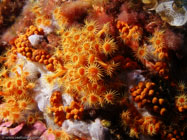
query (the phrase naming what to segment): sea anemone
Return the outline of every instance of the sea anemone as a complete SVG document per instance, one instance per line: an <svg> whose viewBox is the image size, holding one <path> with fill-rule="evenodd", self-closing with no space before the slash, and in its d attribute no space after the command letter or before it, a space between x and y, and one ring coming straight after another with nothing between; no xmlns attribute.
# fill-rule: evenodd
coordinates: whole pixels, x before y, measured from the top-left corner
<svg viewBox="0 0 187 140"><path fill-rule="evenodd" d="M97 95L93 93L90 93L88 96L87 102L88 102L89 107L97 107L99 105L100 99L100 98L102 98Z"/></svg>
<svg viewBox="0 0 187 140"><path fill-rule="evenodd" d="M110 104L114 104L115 100L116 96L115 98L116 94L116 91L107 91L104 96L104 98L105 102Z"/></svg>
<svg viewBox="0 0 187 140"><path fill-rule="evenodd" d="M106 55L110 55L114 53L117 49L117 47L113 39L107 38L106 37L103 43L102 48L101 48L104 54Z"/></svg>
<svg viewBox="0 0 187 140"><path fill-rule="evenodd" d="M86 71L86 75L87 74L89 79L94 82L99 81L97 80L101 80L101 79L103 75L102 76L102 71L99 65L97 64L93 64L89 65Z"/></svg>
<svg viewBox="0 0 187 140"><path fill-rule="evenodd" d="M144 47L138 47L138 48L135 52L134 50L135 54L135 57L139 59L141 61L142 61L146 59L147 59L148 55L147 46L142 46Z"/></svg>
<svg viewBox="0 0 187 140"><path fill-rule="evenodd" d="M98 32L98 26L96 21L92 20L88 21L89 20L85 20L85 24L84 31L89 34L91 33L95 33Z"/></svg>
<svg viewBox="0 0 187 140"><path fill-rule="evenodd" d="M181 94L177 96L176 97L176 106L181 106L186 105L187 101L187 97L186 94Z"/></svg>

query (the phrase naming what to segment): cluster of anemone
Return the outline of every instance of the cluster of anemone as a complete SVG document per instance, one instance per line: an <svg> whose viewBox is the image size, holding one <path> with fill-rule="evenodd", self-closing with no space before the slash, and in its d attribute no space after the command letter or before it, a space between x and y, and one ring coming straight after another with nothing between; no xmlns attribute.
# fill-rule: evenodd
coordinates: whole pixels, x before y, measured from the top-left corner
<svg viewBox="0 0 187 140"><path fill-rule="evenodd" d="M84 109L83 105L80 105L78 102L72 101L70 105L68 106L64 106L63 103L61 96L62 95L61 92L57 91L53 92L51 97L50 98L50 107L48 107L48 114L51 114L52 112L54 119L54 123L58 125L59 126L61 126L63 122L67 119L73 119L78 120L76 119L80 120L82 117Z"/></svg>
<svg viewBox="0 0 187 140"><path fill-rule="evenodd" d="M185 112L183 111L187 110L187 95L183 93L184 94L181 94L177 96L176 97L175 103L177 108L179 112Z"/></svg>
<svg viewBox="0 0 187 140"><path fill-rule="evenodd" d="M163 98L158 96L163 96L158 94L162 94L163 93L159 93L159 92L155 87L155 83L149 82L139 82L137 86L133 88L131 88L131 94L133 99L137 104L138 102L138 107L143 108L141 107L148 106L153 106L151 107L154 112L158 113L162 116L166 113L167 109L164 107L166 103L166 100Z"/></svg>
<svg viewBox="0 0 187 140"><path fill-rule="evenodd" d="M35 86L35 84L27 80L27 78L26 78L29 73L23 70L22 64L21 64L16 67L12 67L11 72L7 73L6 77L3 78L3 75L1 75L1 81L0 85L2 89L1 90L0 95L3 96L3 103L2 103L0 108L1 112L0 115L2 120L7 121L11 121L15 123L19 123L24 121L26 117L26 123L28 124L32 124L38 120L42 119L41 118L39 114L39 113L34 112L36 111L36 103L30 95L32 93L31 91Z"/></svg>
<svg viewBox="0 0 187 140"><path fill-rule="evenodd" d="M176 129L171 129L170 131L166 132L164 131L162 135L162 138L168 140L175 140L183 138L185 134L184 135L184 131L179 129L178 130Z"/></svg>
<svg viewBox="0 0 187 140"><path fill-rule="evenodd" d="M152 45L154 49L153 55L160 60L167 59L168 57L168 53L167 48L165 44L164 35L164 31L160 30L155 30L152 37L151 37L149 41Z"/></svg>
<svg viewBox="0 0 187 140"><path fill-rule="evenodd" d="M128 109L128 110L122 112L121 116L122 122L123 127L124 125L124 129L130 128L129 132L129 136L133 138L139 138L139 134L142 133L145 135L148 135L153 136L159 133L159 132L161 128L161 123L156 117L150 116L141 116L138 112L134 111ZM135 119L132 119L133 118Z"/></svg>
<svg viewBox="0 0 187 140"><path fill-rule="evenodd" d="M58 62L57 61L54 57L52 58L50 54L44 49L36 48L33 47L29 39L29 37L36 35L44 35L43 30L32 25L27 29L25 34L23 34L19 35L19 37L15 39L15 40L12 44L12 48L11 50L13 54L19 53L28 58L28 60L29 60L33 61L38 62L45 65L48 70L53 71L54 71L55 67L54 65Z"/></svg>
<svg viewBox="0 0 187 140"><path fill-rule="evenodd" d="M52 112L54 115L54 121L57 125L61 126L63 122L65 119L65 113L63 109L62 101L61 97L61 93L57 91L56 91L54 92L53 92L51 97L50 99L50 103L51 107L49 108L49 112Z"/></svg>
<svg viewBox="0 0 187 140"><path fill-rule="evenodd" d="M78 100L83 104L90 107L95 106L101 106L106 103L110 103L110 104L114 103L115 97L115 91L106 89L103 78L106 76L112 77L115 71L119 64L112 60L108 60L106 59L118 50L117 46L115 42L107 32L106 36L103 40L98 33L100 31L95 21L86 21L84 26L79 28L71 27L61 32L61 46L55 48L54 54L60 62L63 62L63 65L58 65L56 68L55 74L50 76L53 78L48 77L48 79L53 79L58 76L59 78L58 80L60 84L65 85L65 91L73 96L78 95L79 99ZM81 91L82 95L79 95ZM60 74L61 72L61 78Z"/></svg>
<svg viewBox="0 0 187 140"><path fill-rule="evenodd" d="M142 39L142 33L143 35L142 29L141 27L137 25L133 25L131 26L127 24L128 23L122 21L118 21L116 25L116 26L120 33L120 36L125 43L125 44L129 46L135 51L136 51L140 44L140 40Z"/></svg>
<svg viewBox="0 0 187 140"><path fill-rule="evenodd" d="M169 71L167 63L163 62L156 62L154 66L154 70L157 74L158 73L159 76L165 79L168 79L169 77Z"/></svg>
<svg viewBox="0 0 187 140"><path fill-rule="evenodd" d="M70 105L71 106L66 106L65 109L66 115L66 119L71 119L72 118L76 120L79 119L80 120L82 118L84 109L83 105L80 105L78 102L72 101Z"/></svg>
<svg viewBox="0 0 187 140"><path fill-rule="evenodd" d="M143 29L141 25L138 25L134 24L130 25L123 21L119 21L121 20L117 21L116 26L120 34L121 39L124 41L124 44L130 47L134 53L135 58L136 58L140 61L147 67L153 71L157 72L159 75L165 79L168 79L168 67L165 61L166 60L167 60L169 56L168 51L168 46L165 39L166 36L165 31L158 28L155 29L151 35L151 37L148 37L143 34Z"/></svg>
<svg viewBox="0 0 187 140"><path fill-rule="evenodd" d="M32 8L32 11L35 15L36 16L35 23L37 26L43 25L44 26L50 26L51 24L52 23L50 18L52 18L48 15L44 14L45 15L41 14L45 11L42 11L39 4L35 4Z"/></svg>

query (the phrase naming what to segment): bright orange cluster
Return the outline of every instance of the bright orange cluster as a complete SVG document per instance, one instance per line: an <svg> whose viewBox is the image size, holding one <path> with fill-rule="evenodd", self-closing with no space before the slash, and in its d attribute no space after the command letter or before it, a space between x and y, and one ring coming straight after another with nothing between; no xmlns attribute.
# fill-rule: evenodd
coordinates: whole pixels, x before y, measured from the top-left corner
<svg viewBox="0 0 187 140"><path fill-rule="evenodd" d="M66 106L65 109L66 115L66 119L72 119L70 118L77 119L81 119L82 118L82 114L84 110L83 106L78 103L79 102L72 101L70 106Z"/></svg>
<svg viewBox="0 0 187 140"><path fill-rule="evenodd" d="M122 112L121 116L122 122L122 123L125 127L129 126L130 128L129 136L131 137L135 137L138 138L139 133L141 133L152 136L157 134L159 131L161 126L161 122L158 121L155 117L149 116L142 117L139 113L131 109L129 111L129 109L127 110Z"/></svg>
<svg viewBox="0 0 187 140"><path fill-rule="evenodd" d="M57 91L56 91L54 92L53 92L50 99L50 103L51 107L49 108L50 112L53 112L54 114L54 122L60 126L61 126L64 120L67 119L80 119L82 118L82 114L84 110L83 106L78 103L79 102L72 101L70 106L66 106L64 107L62 103L62 97L61 92Z"/></svg>
<svg viewBox="0 0 187 140"><path fill-rule="evenodd" d="M122 38L126 45L129 45L135 52L139 46L139 41L141 40L143 31L142 32L142 28L136 25L132 26L132 27L130 26L126 23L122 21L117 21L117 25L116 26L120 33L121 38Z"/></svg>
<svg viewBox="0 0 187 140"><path fill-rule="evenodd" d="M168 140L179 140L183 138L184 138L184 131L180 131L175 129L173 131L169 132L167 132L163 133L162 138Z"/></svg>
<svg viewBox="0 0 187 140"><path fill-rule="evenodd" d="M81 28L77 28L73 26L61 32L62 45L55 49L54 55L59 61L63 62L65 70L59 65L56 70L56 74L54 74L53 78L48 79L54 79L54 77L58 77L59 84L65 85L65 91L73 96L84 105L93 106L103 105L107 100L109 96L105 86L104 85L104 79L103 81L104 76L108 76L112 77L114 72L118 65L114 60L108 60L108 57L115 53L117 50L117 46L114 40L109 36L106 31L107 36L103 39L98 35L99 31L96 21L85 21L85 25ZM115 96L112 93L110 97ZM109 99L114 99L113 97ZM110 103L113 101L109 101Z"/></svg>
<svg viewBox="0 0 187 140"><path fill-rule="evenodd" d="M155 50L154 51L153 55L157 58L159 58L159 60L167 59L168 57L168 50L165 44L164 37L164 31L160 30L155 30L155 31L152 37L149 41L151 43L152 43L153 46Z"/></svg>
<svg viewBox="0 0 187 140"><path fill-rule="evenodd" d="M154 70L162 77L167 80L169 77L168 78L169 70L167 64L164 62L156 62L154 66Z"/></svg>
<svg viewBox="0 0 187 140"><path fill-rule="evenodd" d="M50 97L50 102L51 106L53 106L58 107L62 105L62 100L61 93L59 91L55 91L54 93L53 91L51 98Z"/></svg>
<svg viewBox="0 0 187 140"><path fill-rule="evenodd" d="M179 112L185 112L183 111L187 110L187 95L185 94L180 94L180 95L176 97L175 103L177 108Z"/></svg>
<svg viewBox="0 0 187 140"><path fill-rule="evenodd" d="M151 105L154 111L155 112L156 112L163 116L166 112L167 111L165 107L164 108L165 100L162 98L157 97L159 96L159 91L158 93L155 89L155 83L149 82L139 82L138 85L130 90L133 100L138 103L138 107L142 108L142 107L146 106L150 106Z"/></svg>
<svg viewBox="0 0 187 140"><path fill-rule="evenodd" d="M52 93L50 100L51 107L50 109L54 114L54 122L59 126L61 126L63 122L66 118L64 110L63 111L62 98L61 93L58 91L56 91Z"/></svg>
<svg viewBox="0 0 187 140"><path fill-rule="evenodd" d="M141 125L144 132L145 131L148 135L152 135L150 136L157 134L159 132L161 125L161 123L156 119L154 117L146 116L147 117L143 117L143 121Z"/></svg>
<svg viewBox="0 0 187 140"><path fill-rule="evenodd" d="M50 54L45 50L41 49L37 49L33 48L29 40L28 39L29 36L34 35L42 35L44 34L42 29L36 27L32 25L26 30L26 33L22 35L18 35L20 36L16 39L15 40L13 44L12 51L15 55L15 53L20 53L24 56L25 56L29 59L33 61L41 63L45 65L48 70L53 71L54 71L55 68L54 68L58 61L56 58L52 58Z"/></svg>
<svg viewBox="0 0 187 140"><path fill-rule="evenodd" d="M35 24L39 26L42 25L46 26L50 26L51 24L52 23L50 18L52 18L50 16L45 14L46 13L42 11L40 5L39 4L35 4L32 8L32 12L34 13L36 17L35 22Z"/></svg>
<svg viewBox="0 0 187 140"><path fill-rule="evenodd" d="M24 114L25 116L27 112L28 113L36 107L35 101L30 96L30 92L32 88L36 85L27 81L26 77L28 73L24 71L23 72L23 67L20 63L19 67L21 70L21 74L19 74L17 70L18 68L16 67L12 68L11 75L15 75L13 77L9 77L9 75L5 78L0 80L0 85L2 88L0 94L2 96L3 96L4 101L1 105L0 110L0 116L2 117L1 119L15 122L16 123L23 121L25 121L24 118ZM35 115L31 113L30 113L30 115ZM28 120L27 123L29 123Z"/></svg>

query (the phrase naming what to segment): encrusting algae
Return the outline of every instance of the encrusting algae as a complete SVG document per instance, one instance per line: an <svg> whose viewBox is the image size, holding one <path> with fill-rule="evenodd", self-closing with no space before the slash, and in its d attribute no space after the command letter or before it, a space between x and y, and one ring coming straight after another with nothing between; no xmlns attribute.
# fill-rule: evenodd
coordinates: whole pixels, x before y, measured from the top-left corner
<svg viewBox="0 0 187 140"><path fill-rule="evenodd" d="M6 22L5 17L11 8L8 5L9 0L0 1L0 26L6 23L12 23L11 28L4 26L0 38L0 50L1 54L0 59L1 66L0 71L0 136L6 137L23 136L29 139L37 137L37 139L58 140L109 140L142 139L184 140L186 133L186 112L187 108L186 81L185 61L187 52L185 48L186 42L185 26L178 28L172 26L172 24L154 11L164 1L134 0L64 0L36 0L20 2L20 5L14 4L15 8L25 5L21 13L18 17L12 17L12 21L8 16ZM8 8L6 14L3 8L4 4Z"/></svg>

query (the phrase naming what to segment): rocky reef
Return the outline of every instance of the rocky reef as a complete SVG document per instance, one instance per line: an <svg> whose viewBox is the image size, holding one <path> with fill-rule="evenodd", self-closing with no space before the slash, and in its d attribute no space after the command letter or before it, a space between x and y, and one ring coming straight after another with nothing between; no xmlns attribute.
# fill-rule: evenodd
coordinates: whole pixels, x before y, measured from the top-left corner
<svg viewBox="0 0 187 140"><path fill-rule="evenodd" d="M186 136L187 89L187 51L186 47L187 33L187 6L185 0L17 0L13 1L9 0L0 0L0 75L0 139L75 140L132 140L136 139L145 140L184 140Z"/></svg>

